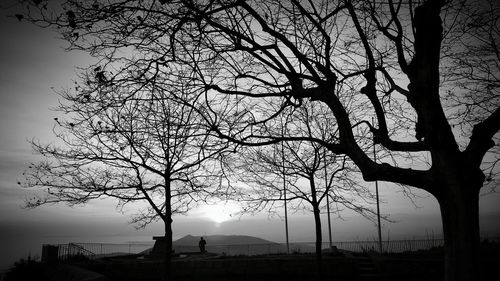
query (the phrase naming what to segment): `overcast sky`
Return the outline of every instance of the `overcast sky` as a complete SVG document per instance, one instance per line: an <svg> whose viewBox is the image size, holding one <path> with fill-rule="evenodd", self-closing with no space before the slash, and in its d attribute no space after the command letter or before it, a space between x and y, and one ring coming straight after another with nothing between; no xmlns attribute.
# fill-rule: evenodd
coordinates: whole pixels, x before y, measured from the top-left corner
<svg viewBox="0 0 500 281"><path fill-rule="evenodd" d="M108 242L143 241L151 240L151 236L163 234L162 226L158 223L143 230L135 230L128 222L131 210L123 214L115 210L113 201L98 201L79 208L70 208L63 205L46 206L33 210L22 209L23 199L33 191L21 189L17 184L30 161L36 160L27 141L32 137L48 143L52 138L51 131L55 115L49 108L57 104L57 96L51 88L59 89L69 87L76 76L75 67L89 65L89 58L81 53L68 53L64 51L64 42L58 39L58 35L50 30L41 29L5 16L16 12L7 12L4 4L0 17L0 216L0 247L3 256L0 261L0 270L15 259L40 252L41 243L62 243L71 241ZM247 234L279 242L284 242L282 217L267 218L266 214L236 218L230 214L238 209L234 206L227 207L209 206L195 210L187 216L174 218L174 235L177 239L187 234L199 235L220 234ZM416 193L422 197L415 199L416 207L393 185L381 183L382 213L389 214L394 223L384 223L383 234L385 238L394 239L409 238L441 233L441 228L437 203L433 198L424 193ZM355 214L344 212L341 219L335 216L333 222L334 240L374 239L377 230L373 224ZM481 196L481 234L488 236L500 236L499 224L500 212L500 194ZM290 240L295 242L314 241L312 214L290 214ZM326 221L324 219L324 241L328 241Z"/></svg>

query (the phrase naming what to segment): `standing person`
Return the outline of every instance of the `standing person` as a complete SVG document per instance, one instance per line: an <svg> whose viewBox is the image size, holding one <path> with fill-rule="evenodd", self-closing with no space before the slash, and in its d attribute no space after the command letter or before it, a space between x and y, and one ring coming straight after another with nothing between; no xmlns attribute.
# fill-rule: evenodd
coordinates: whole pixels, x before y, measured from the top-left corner
<svg viewBox="0 0 500 281"><path fill-rule="evenodd" d="M203 237L200 237L199 246L200 251L201 253L205 253L206 252L205 248L206 242Z"/></svg>

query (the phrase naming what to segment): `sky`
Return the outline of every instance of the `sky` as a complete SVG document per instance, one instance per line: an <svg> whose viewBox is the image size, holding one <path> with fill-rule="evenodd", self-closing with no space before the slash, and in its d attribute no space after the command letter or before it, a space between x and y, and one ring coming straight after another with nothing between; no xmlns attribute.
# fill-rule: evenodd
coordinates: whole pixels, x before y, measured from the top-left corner
<svg viewBox="0 0 500 281"><path fill-rule="evenodd" d="M0 228L0 271L20 258L25 258L29 255L40 255L42 243L93 242L103 242L152 241L152 236L163 235L162 224L154 224L137 231L129 222L133 208L121 213L115 209L116 202L109 200L95 201L81 207L68 207L64 205L53 205L32 209L22 209L24 199L34 191L21 188L17 183L30 162L37 160L27 140L34 138L44 142L53 141L52 130L55 114L49 109L57 105L58 98L53 89L68 88L76 77L76 66L90 65L90 58L84 54L75 52L69 53L64 50L65 42L59 39L56 33L48 29L42 29L8 16L16 13L6 8L9 2L3 2L0 14ZM285 242L283 216L270 217L266 214L245 215L241 217L232 215L239 207L231 203L226 206L222 204L198 207L187 215L174 218L174 239L186 235L235 234L250 235L278 242ZM384 222L382 230L384 239L424 238L432 235L439 236L441 229L438 206L436 200L426 193L416 192L419 197L414 199L414 203L403 195L398 187L387 183L380 183L381 212L389 216L392 222ZM352 212L342 211L341 218L333 215L332 224L334 241L375 239L377 231L373 223ZM491 194L480 197L480 212L481 234L486 237L500 237L500 194ZM306 213L289 214L290 242L314 242L313 221L312 214ZM323 215L323 231L324 241L328 241L326 215Z"/></svg>

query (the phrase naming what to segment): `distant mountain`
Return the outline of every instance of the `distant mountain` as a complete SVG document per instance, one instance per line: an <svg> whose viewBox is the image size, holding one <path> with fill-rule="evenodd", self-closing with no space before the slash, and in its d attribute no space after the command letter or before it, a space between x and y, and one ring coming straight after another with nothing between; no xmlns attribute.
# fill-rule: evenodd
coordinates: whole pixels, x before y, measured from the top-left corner
<svg viewBox="0 0 500 281"><path fill-rule="evenodd" d="M242 245L265 244L278 244L278 243L256 237L243 235L209 235L202 237L207 241L207 245ZM197 246L201 236L187 235L177 240L173 241L173 245L195 245Z"/></svg>
<svg viewBox="0 0 500 281"><path fill-rule="evenodd" d="M232 255L256 255L263 254L282 253L286 252L286 247L281 244L252 236L240 235L210 235L202 237L207 241L206 248L207 251L213 253ZM198 243L201 236L187 235L173 242L173 247L176 253L180 253L199 252Z"/></svg>
<svg viewBox="0 0 500 281"><path fill-rule="evenodd" d="M281 243L274 242L256 237L243 235L208 235L203 237L206 241L206 252L225 255L253 255L276 254L282 254L287 252L286 245ZM187 235L177 240L173 241L173 250L178 254L200 253L198 245L201 236ZM290 246L290 253L314 253L313 243L312 245L300 243L296 244L292 243ZM152 249L149 249L140 253L147 254L151 253Z"/></svg>

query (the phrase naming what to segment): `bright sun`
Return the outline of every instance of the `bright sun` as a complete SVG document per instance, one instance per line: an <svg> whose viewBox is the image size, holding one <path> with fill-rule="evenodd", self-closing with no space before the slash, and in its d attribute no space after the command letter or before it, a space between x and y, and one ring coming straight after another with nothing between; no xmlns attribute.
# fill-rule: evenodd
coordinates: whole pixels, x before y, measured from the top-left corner
<svg viewBox="0 0 500 281"><path fill-rule="evenodd" d="M207 205L202 207L201 210L203 214L203 217L207 218L216 223L217 224L227 221L233 218L233 215L239 211L240 209L237 205L230 203L219 203L221 204L213 205Z"/></svg>

